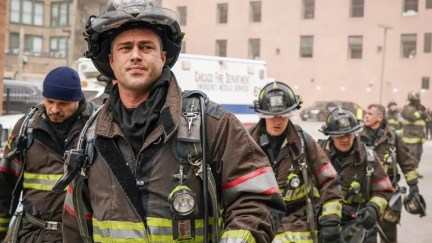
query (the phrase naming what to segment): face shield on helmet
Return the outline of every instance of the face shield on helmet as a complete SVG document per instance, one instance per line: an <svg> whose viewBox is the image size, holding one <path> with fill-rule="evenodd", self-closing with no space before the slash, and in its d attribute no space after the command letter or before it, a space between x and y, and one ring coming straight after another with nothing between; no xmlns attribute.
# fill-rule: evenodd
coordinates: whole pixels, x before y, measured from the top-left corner
<svg viewBox="0 0 432 243"><path fill-rule="evenodd" d="M326 124L322 126L321 131L324 135L334 137L342 136L348 134L354 133L358 133L362 129L359 123L354 115L351 111L346 108L342 107L335 107L329 114L326 119Z"/></svg>
<svg viewBox="0 0 432 243"><path fill-rule="evenodd" d="M161 38L163 50L167 53L166 65L172 67L175 63L179 55L181 47L181 43L184 36L177 21L177 15L174 11L157 6L153 0L113 0L107 7L106 11L98 17L94 16L89 17L84 33L84 37L88 44L88 51L86 51L85 56L91 59L98 70L104 75L112 79L116 79L109 63L108 57L113 39L120 33L129 29L142 28L149 29L155 32Z"/></svg>
<svg viewBox="0 0 432 243"><path fill-rule="evenodd" d="M290 87L282 82L275 81L268 84L260 91L258 99L254 101L254 109L258 114L262 118L272 118L276 116L286 117L289 116L290 112L300 108L302 103L300 96L294 94L294 93Z"/></svg>

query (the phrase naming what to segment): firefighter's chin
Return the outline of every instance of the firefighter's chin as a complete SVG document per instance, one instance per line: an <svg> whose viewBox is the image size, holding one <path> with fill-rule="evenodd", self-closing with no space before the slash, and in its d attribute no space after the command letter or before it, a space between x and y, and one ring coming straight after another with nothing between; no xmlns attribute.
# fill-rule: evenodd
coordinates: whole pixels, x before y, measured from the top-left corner
<svg viewBox="0 0 432 243"><path fill-rule="evenodd" d="M64 121L64 117L60 115L54 114L49 114L48 116L50 121L53 123L62 123Z"/></svg>

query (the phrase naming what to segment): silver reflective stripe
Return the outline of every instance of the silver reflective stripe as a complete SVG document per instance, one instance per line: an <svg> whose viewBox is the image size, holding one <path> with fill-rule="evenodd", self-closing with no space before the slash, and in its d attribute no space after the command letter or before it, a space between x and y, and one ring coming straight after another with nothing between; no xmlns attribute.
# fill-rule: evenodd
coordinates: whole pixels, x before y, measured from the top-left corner
<svg viewBox="0 0 432 243"><path fill-rule="evenodd" d="M104 229L100 229L97 227L93 227L93 234L97 234L105 238L110 237L108 238L125 239L143 239L147 236L146 235L145 231L133 230L123 230L108 228Z"/></svg>
<svg viewBox="0 0 432 243"><path fill-rule="evenodd" d="M244 192L249 193L270 194L279 192L279 189L271 167L264 167L238 178L235 180L227 183L222 186L224 200L225 204L231 204L240 194Z"/></svg>
<svg viewBox="0 0 432 243"><path fill-rule="evenodd" d="M220 240L220 243L246 243L249 241L244 240L246 239L240 238L231 237L229 238L224 238Z"/></svg>

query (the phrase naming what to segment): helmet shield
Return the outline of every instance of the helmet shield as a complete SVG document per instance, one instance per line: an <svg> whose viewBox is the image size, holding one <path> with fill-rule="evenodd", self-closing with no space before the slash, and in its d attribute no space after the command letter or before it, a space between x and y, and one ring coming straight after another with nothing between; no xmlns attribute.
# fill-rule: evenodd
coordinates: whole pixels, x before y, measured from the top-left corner
<svg viewBox="0 0 432 243"><path fill-rule="evenodd" d="M90 16L84 32L85 39L88 44L88 50L84 55L92 60L97 69L103 74L111 79L115 79L115 77L108 60L108 54L111 48L111 43L117 35L129 29L140 28L149 29L155 32L161 38L163 50L167 53L166 65L172 67L175 63L180 52L182 39L184 35L181 31L180 27L177 21L177 14L171 10L159 7L152 0L113 0L108 6L105 12L99 16Z"/></svg>
<svg viewBox="0 0 432 243"><path fill-rule="evenodd" d="M331 111L327 117L325 126L324 124L321 130L320 130L324 135L329 136L336 137L346 135L346 134L357 133L362 129L359 123L354 115L351 111L346 108L340 106L335 108Z"/></svg>
<svg viewBox="0 0 432 243"><path fill-rule="evenodd" d="M254 101L254 109L258 114L262 118L269 118L277 116L287 117L292 110L299 109L302 102L300 97L294 93L290 87L284 83L275 81L266 85L260 92L258 100Z"/></svg>

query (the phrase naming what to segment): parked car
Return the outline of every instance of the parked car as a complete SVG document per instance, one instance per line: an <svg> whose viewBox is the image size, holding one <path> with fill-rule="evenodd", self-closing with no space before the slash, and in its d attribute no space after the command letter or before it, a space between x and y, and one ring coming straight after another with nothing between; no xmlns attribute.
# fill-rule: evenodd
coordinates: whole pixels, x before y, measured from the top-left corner
<svg viewBox="0 0 432 243"><path fill-rule="evenodd" d="M31 107L41 103L43 99L42 92L39 87L35 84L26 81L8 80L3 80L3 115L26 113Z"/></svg>
<svg viewBox="0 0 432 243"><path fill-rule="evenodd" d="M350 101L345 101L335 100L333 101L317 101L312 105L306 108L302 108L300 112L300 116L303 121L312 120L320 121L324 121L332 109L338 106L342 106L348 109L353 112L356 116L358 120L363 120L364 110L359 105L355 103Z"/></svg>

